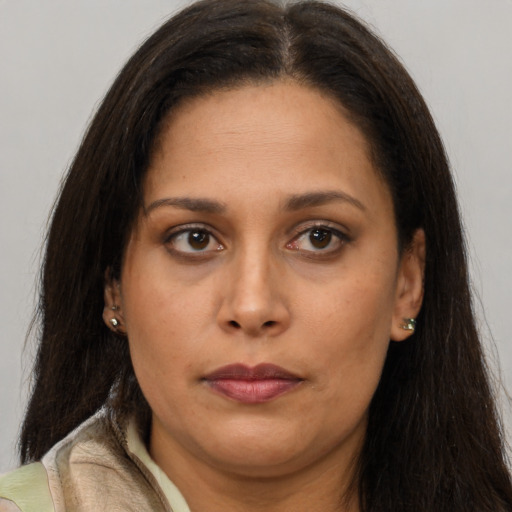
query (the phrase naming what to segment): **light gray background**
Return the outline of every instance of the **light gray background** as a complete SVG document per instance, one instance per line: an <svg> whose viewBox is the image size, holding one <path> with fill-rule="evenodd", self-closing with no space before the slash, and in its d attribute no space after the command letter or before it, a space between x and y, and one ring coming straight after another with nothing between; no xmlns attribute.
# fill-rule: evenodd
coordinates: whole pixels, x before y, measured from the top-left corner
<svg viewBox="0 0 512 512"><path fill-rule="evenodd" d="M139 43L169 15L188 2L155 0L0 0L0 314L2 329L0 340L0 472L16 465L14 446L25 403L34 340L23 350L25 334L33 311L35 284L46 221L63 173L70 162L93 110L122 65ZM512 273L509 268L512 252L512 175L511 170L512 120L512 0L428 0L347 0L344 4L368 21L398 53L417 82L431 108L445 142L454 169L468 236L474 287L478 297L476 307L491 358L500 360L502 378L512 390L512 347L509 341Z"/></svg>

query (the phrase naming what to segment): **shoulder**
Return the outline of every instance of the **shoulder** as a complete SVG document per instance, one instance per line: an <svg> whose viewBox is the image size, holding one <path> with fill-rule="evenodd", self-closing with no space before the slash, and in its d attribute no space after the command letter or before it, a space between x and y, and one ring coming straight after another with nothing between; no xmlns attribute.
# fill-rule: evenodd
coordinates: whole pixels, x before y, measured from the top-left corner
<svg viewBox="0 0 512 512"><path fill-rule="evenodd" d="M88 510L101 511L120 510L138 512L145 510L158 511L170 510L167 500L158 483L144 465L128 450L126 442L126 425L119 425L104 411L100 411L55 445L43 458L40 462L24 466L0 478L0 512L62 512L68 510Z"/></svg>
<svg viewBox="0 0 512 512"><path fill-rule="evenodd" d="M83 510L106 511L114 510L137 511L147 510L156 511L167 510L165 499L162 499L159 487L149 478L145 469L136 463L127 450L125 424L120 425L107 411L102 410L81 425L55 446L43 457L42 462L47 472L51 495L54 501L56 512L67 510Z"/></svg>
<svg viewBox="0 0 512 512"><path fill-rule="evenodd" d="M54 507L49 487L47 471L42 463L37 462L23 466L11 472L0 476L0 512L54 512Z"/></svg>

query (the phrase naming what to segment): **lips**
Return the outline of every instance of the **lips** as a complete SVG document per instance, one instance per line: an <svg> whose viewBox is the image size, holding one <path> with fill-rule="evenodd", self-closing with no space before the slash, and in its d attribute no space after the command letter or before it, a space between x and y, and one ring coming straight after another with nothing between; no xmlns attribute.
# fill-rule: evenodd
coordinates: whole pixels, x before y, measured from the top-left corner
<svg viewBox="0 0 512 512"><path fill-rule="evenodd" d="M240 364L227 365L217 369L203 378L210 388L217 393L231 399L242 403L251 404L263 403L274 399L294 389L303 382L301 378L276 365L263 363L254 367L250 367Z"/></svg>

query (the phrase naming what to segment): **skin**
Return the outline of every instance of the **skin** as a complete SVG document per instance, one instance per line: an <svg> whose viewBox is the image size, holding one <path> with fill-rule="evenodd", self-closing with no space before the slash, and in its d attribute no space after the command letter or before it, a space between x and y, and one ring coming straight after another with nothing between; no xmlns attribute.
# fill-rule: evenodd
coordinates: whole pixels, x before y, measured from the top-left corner
<svg viewBox="0 0 512 512"><path fill-rule="evenodd" d="M365 433L368 407L379 380L390 339L401 342L411 334L401 327L405 317L415 317L421 307L424 260L424 234L418 230L410 248L399 255L391 194L369 159L366 140L335 101L313 89L287 80L218 92L183 103L173 112L162 132L144 183L144 205L126 250L120 281L107 282L104 319L109 327L114 303L120 330L126 333L137 378L153 412L149 453L180 489L193 511L259 510L272 511L340 510L341 489L348 486ZM299 385L271 401L246 405L216 392L202 378L216 369L233 362L253 366L263 362L276 364L302 379ZM195 231L207 244L191 245L189 235ZM358 510L357 500L348 500L344 510ZM317 237L329 240L326 246L310 236L315 228Z"/></svg>

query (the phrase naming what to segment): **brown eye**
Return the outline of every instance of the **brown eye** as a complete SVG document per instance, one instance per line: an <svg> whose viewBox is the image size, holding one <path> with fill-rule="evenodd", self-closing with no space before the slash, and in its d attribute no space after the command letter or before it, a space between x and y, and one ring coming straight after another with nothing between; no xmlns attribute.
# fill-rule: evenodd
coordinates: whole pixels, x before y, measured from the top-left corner
<svg viewBox="0 0 512 512"><path fill-rule="evenodd" d="M327 257L330 255L336 255L346 243L350 241L348 237L341 230L328 226L318 225L305 230L285 245L290 250L298 251L303 254L308 254L310 258L314 253L319 257Z"/></svg>
<svg viewBox="0 0 512 512"><path fill-rule="evenodd" d="M312 229L309 235L310 242L312 246L318 249L322 249L328 246L332 239L332 231L321 229Z"/></svg>
<svg viewBox="0 0 512 512"><path fill-rule="evenodd" d="M210 241L210 237L209 233L202 231L190 231L188 235L188 242L191 248L195 250L203 250L208 246Z"/></svg>
<svg viewBox="0 0 512 512"><path fill-rule="evenodd" d="M223 250L223 246L209 230L205 229L190 227L171 234L165 241L166 246L173 252L181 254L187 254L191 256L210 253Z"/></svg>

